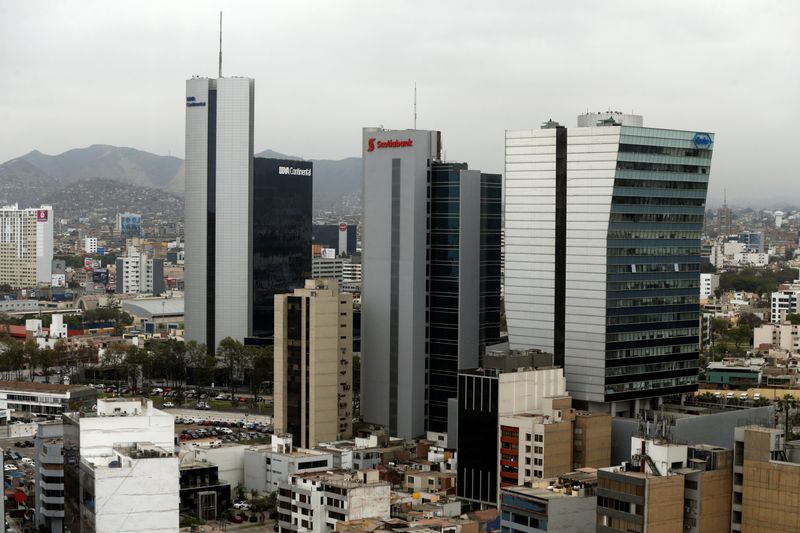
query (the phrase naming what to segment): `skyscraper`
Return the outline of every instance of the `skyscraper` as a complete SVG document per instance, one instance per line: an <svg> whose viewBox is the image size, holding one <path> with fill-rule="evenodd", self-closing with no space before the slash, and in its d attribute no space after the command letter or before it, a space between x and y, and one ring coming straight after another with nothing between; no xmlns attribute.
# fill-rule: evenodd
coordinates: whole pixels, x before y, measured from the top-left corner
<svg viewBox="0 0 800 533"><path fill-rule="evenodd" d="M53 236L53 206L45 205L37 208L19 209L17 205L0 207L0 283L7 284L14 288L34 288L39 283L52 284Z"/></svg>
<svg viewBox="0 0 800 533"><path fill-rule="evenodd" d="M213 350L222 338L229 336L241 341L250 333L251 320L252 252L253 131L254 79L234 77L217 79L195 78L186 81L186 142L185 249L186 339L205 343Z"/></svg>
<svg viewBox="0 0 800 533"><path fill-rule="evenodd" d="M275 316L274 309L275 295L287 293L304 286L305 280L311 277L312 204L313 200L313 166L312 162L261 158L255 158L255 170L253 194L252 263L252 336L260 338L247 341L259 344L271 342Z"/></svg>
<svg viewBox="0 0 800 533"><path fill-rule="evenodd" d="M568 390L579 406L583 404L618 414L634 413L644 399L696 390L698 373L699 251L714 136L710 133L641 127L641 117L617 116L601 117L597 126L568 129L549 120L540 130L506 131L505 236L505 302L511 348L537 348L554 352L555 364L565 367Z"/></svg>
<svg viewBox="0 0 800 533"><path fill-rule="evenodd" d="M478 366L481 343L495 342L499 332L499 309L500 177L467 169L465 164L441 162L441 133L433 131L365 128L363 133L364 207L362 302L362 387L361 410L364 420L385 425L393 435L409 438L428 430L447 431L447 400L457 395L457 369Z"/></svg>

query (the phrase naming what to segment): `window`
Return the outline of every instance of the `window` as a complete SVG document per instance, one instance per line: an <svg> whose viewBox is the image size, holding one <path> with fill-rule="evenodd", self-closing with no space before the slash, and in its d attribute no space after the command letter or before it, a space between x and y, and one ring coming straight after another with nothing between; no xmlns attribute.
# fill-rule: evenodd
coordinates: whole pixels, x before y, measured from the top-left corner
<svg viewBox="0 0 800 533"><path fill-rule="evenodd" d="M541 434L536 434L535 437L535 442L543 442L543 435Z"/></svg>

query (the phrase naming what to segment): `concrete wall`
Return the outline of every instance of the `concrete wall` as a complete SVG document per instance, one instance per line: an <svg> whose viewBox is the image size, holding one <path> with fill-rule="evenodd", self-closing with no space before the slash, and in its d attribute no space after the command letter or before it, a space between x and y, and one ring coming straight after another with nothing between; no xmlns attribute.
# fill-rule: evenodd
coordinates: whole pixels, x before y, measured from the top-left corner
<svg viewBox="0 0 800 533"><path fill-rule="evenodd" d="M596 497L565 497L552 499L548 501L547 529L548 533L594 533L597 518L596 511Z"/></svg>
<svg viewBox="0 0 800 533"><path fill-rule="evenodd" d="M774 408L770 406L756 408L735 410L677 419L672 431L673 441L694 444L709 444L733 449L734 440L734 427L760 423L766 424L773 419ZM611 465L618 465L623 461L630 460L630 439L638 433L638 419L616 417L611 419L612 427Z"/></svg>
<svg viewBox="0 0 800 533"><path fill-rule="evenodd" d="M247 446L232 444L230 445L224 445L218 448L213 448L199 449L195 450L197 459L205 460L218 467L219 479L230 484L233 489L244 481L244 459Z"/></svg>

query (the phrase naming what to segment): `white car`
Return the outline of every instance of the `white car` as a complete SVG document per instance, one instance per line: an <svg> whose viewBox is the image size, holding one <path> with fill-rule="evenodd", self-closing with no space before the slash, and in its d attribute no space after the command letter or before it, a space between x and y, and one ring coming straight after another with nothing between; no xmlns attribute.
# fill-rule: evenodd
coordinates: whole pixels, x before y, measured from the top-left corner
<svg viewBox="0 0 800 533"><path fill-rule="evenodd" d="M4 466L4 470L7 471L15 471L19 469L15 466L16 465L11 464L5 464Z"/></svg>
<svg viewBox="0 0 800 533"><path fill-rule="evenodd" d="M753 396L753 400L760 400L761 396L760 393L755 393Z"/></svg>
<svg viewBox="0 0 800 533"><path fill-rule="evenodd" d="M237 510L248 510L250 509L250 505L248 502L244 501L235 501L233 505L233 508Z"/></svg>
<svg viewBox="0 0 800 533"><path fill-rule="evenodd" d="M224 400L228 399L227 395L220 393L222 394L218 394L215 398L217 400Z"/></svg>
<svg viewBox="0 0 800 533"><path fill-rule="evenodd" d="M161 406L164 408L174 408L175 406L176 405L172 402L166 402Z"/></svg>
<svg viewBox="0 0 800 533"><path fill-rule="evenodd" d="M34 466L35 465L35 461L32 459L27 457L23 457L21 460L22 463L26 465Z"/></svg>
<svg viewBox="0 0 800 533"><path fill-rule="evenodd" d="M748 398L748 396L746 392L742 392L741 394L740 392L739 399L742 400L747 400Z"/></svg>

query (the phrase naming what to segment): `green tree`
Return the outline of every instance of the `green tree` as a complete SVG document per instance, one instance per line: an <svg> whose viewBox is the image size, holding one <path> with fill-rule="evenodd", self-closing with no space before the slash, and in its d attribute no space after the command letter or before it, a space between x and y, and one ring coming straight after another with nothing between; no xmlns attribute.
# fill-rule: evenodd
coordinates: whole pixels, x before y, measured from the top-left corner
<svg viewBox="0 0 800 533"><path fill-rule="evenodd" d="M207 386L211 384L214 378L214 373L216 369L216 359L208 353L208 349L206 345L195 341L188 341L185 346L185 356L188 366L192 369L194 378L193 383L198 386Z"/></svg>
<svg viewBox="0 0 800 533"><path fill-rule="evenodd" d="M753 330L747 326L738 326L731 329L729 333L730 339L734 342L736 351L740 353L742 344L750 345L752 344L753 334Z"/></svg>
<svg viewBox="0 0 800 533"><path fill-rule="evenodd" d="M217 357L225 370L229 389L232 397L234 396L237 388L237 383L241 378L243 371L245 360L245 346L240 342L230 337L226 337L221 340L216 352Z"/></svg>
<svg viewBox="0 0 800 533"><path fill-rule="evenodd" d="M756 315L752 313L743 313L739 318L738 323L739 325L746 326L752 329L759 326L763 323L762 319Z"/></svg>
<svg viewBox="0 0 800 533"><path fill-rule="evenodd" d="M786 320L791 324L796 325L800 325L800 314L791 314L791 313L786 315Z"/></svg>
<svg viewBox="0 0 800 533"><path fill-rule="evenodd" d="M274 381L274 346L246 346L244 351L246 374L249 391L253 396L252 401L255 406L260 395L267 392L265 390L265 385L270 384Z"/></svg>

